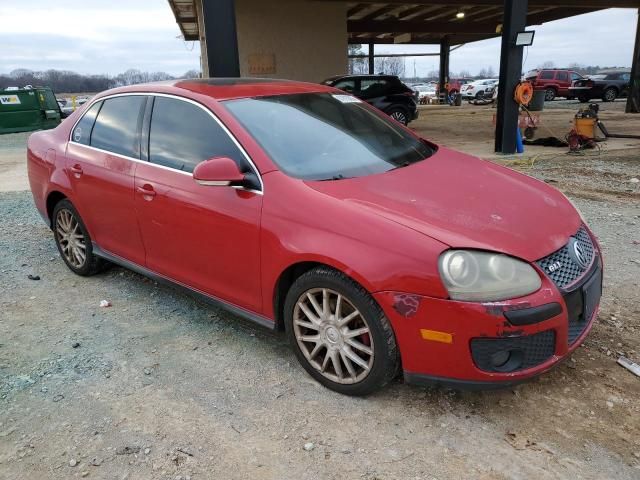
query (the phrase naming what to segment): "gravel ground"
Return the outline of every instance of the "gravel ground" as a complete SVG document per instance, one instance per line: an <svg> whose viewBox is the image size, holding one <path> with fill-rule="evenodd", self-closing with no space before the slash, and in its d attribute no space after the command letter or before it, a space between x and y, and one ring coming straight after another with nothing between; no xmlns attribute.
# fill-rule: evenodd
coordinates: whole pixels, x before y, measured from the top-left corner
<svg viewBox="0 0 640 480"><path fill-rule="evenodd" d="M322 388L304 373L281 335L271 334L126 270L115 268L92 278L74 277L59 257L51 235L36 212L28 192L0 193L0 252L0 365L0 479L46 478L165 479L209 478L314 479L638 479L640 468L640 379L614 363L620 353L640 363L640 185L629 180L640 175L637 157L608 155L596 157L523 158L509 165L543 179L569 193L601 239L606 256L605 294L599 319L585 345L557 369L529 383L505 391L476 393L409 387L398 381L369 398L346 398ZM111 308L98 307L103 298L113 303Z"/></svg>

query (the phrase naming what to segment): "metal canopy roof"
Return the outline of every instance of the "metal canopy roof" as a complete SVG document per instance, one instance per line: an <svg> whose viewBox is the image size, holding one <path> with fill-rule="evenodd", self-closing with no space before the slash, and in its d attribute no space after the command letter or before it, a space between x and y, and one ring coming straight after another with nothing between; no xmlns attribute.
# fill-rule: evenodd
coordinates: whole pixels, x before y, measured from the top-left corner
<svg viewBox="0 0 640 480"><path fill-rule="evenodd" d="M439 43L444 36L448 36L452 45L499 36L504 7L504 0L388 0L384 2L372 0L364 0L357 2L342 0L309 0L317 2L338 2L347 4L347 26L350 43L412 43L416 44ZM607 8L640 8L640 0L529 0L528 25L534 25ZM185 40L199 40L199 34L195 0L168 0ZM455 17L458 12L464 12L464 19ZM403 38L397 39L402 34Z"/></svg>

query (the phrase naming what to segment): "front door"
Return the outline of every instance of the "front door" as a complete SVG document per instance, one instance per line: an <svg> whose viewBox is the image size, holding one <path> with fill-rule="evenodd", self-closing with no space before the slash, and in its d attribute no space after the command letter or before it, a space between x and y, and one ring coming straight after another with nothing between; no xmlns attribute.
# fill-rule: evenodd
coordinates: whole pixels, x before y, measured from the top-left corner
<svg viewBox="0 0 640 480"><path fill-rule="evenodd" d="M73 129L67 148L66 163L74 196L74 204L84 221L94 241L102 249L140 265L144 262L144 251L134 209L134 173L140 157L139 133L146 97L141 94L108 98L92 105Z"/></svg>
<svg viewBox="0 0 640 480"><path fill-rule="evenodd" d="M203 186L196 183L192 176L193 169L199 163L213 157L228 157L234 160L246 171L252 168L246 156L228 133L206 108L193 102L173 97L156 96L147 115L144 142L148 142L148 162L138 165L135 178L135 204L146 252L146 266L151 270L176 281L244 308L259 312L262 308L260 282L260 255L259 242L262 193L229 187Z"/></svg>

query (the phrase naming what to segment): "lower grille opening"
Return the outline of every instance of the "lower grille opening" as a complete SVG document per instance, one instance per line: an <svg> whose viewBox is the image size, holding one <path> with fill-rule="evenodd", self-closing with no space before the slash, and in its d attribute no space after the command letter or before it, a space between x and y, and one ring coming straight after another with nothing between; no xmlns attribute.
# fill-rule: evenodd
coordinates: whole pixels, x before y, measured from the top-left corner
<svg viewBox="0 0 640 480"><path fill-rule="evenodd" d="M549 360L555 353L556 338L554 329L531 335L506 338L477 338L471 340L471 351L474 362L478 368L485 371L507 373L523 370L537 366Z"/></svg>

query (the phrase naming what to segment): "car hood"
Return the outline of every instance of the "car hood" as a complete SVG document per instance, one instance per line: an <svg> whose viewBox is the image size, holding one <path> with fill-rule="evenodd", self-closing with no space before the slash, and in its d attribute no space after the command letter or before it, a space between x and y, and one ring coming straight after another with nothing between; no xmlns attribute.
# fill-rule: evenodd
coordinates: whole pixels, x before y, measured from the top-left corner
<svg viewBox="0 0 640 480"><path fill-rule="evenodd" d="M454 248L473 248L500 252L531 261L535 261L561 248L578 229L581 222L580 214L560 192L544 183L505 167L442 147L433 156L421 162L384 173L357 178L332 181L306 182L309 186L317 191L356 206L433 238Z"/></svg>

